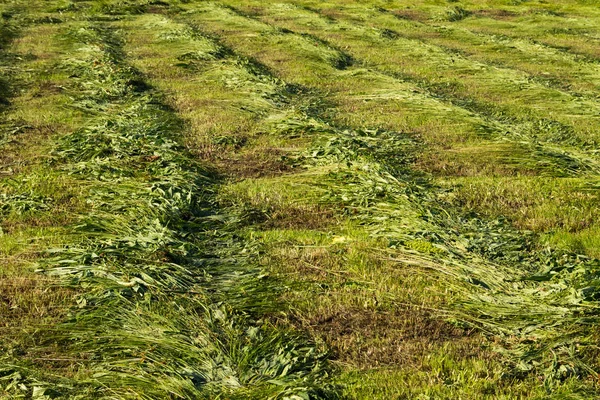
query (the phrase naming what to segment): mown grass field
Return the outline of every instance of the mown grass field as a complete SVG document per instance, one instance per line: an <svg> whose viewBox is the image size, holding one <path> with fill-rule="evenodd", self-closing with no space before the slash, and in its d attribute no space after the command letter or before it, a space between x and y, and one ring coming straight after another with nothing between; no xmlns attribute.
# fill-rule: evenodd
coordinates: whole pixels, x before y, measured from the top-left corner
<svg viewBox="0 0 600 400"><path fill-rule="evenodd" d="M600 399L600 9L596 0L328 0L138 0L0 0L0 399Z"/></svg>

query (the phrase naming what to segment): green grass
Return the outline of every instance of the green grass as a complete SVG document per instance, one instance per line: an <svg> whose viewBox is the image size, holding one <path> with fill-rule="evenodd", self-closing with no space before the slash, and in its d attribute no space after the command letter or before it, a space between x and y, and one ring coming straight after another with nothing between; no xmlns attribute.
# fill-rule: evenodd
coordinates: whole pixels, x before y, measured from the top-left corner
<svg viewBox="0 0 600 400"><path fill-rule="evenodd" d="M596 397L599 252L597 120L597 9L583 2L432 1L292 1L70 1L26 2L18 0L0 4L0 230L0 398L455 399L587 399Z"/></svg>
<svg viewBox="0 0 600 400"><path fill-rule="evenodd" d="M75 105L89 112L88 123L78 130L61 138L55 145L52 164L56 170L77 180L77 185L91 187L86 202L88 208L70 228L79 236L74 242L47 251L39 265L43 272L82 294L76 301L80 309L61 325L43 329L38 343L29 346L19 360L13 348L24 344L8 344L6 375L17 380L17 385L7 385L6 390L14 395L39 392L72 397L121 393L121 397L203 396L239 392L251 397L293 395L313 392L328 393L326 384L311 389L310 376L326 375L326 367L318 350L295 333L274 329L245 315L245 308L261 309L261 281L251 263L252 249L237 242L219 221L231 217L212 213L209 200L211 180L167 133L182 129L181 122L147 90L139 91L142 86L134 70L121 62L120 41L107 27L78 23L64 31L62 38L71 43L76 52L60 66L71 74L73 89L80 91ZM53 344L59 360L77 359L78 369L60 378L41 369L36 373L27 372L41 367L37 354ZM13 206L7 213L18 212L19 203L9 198L7 203ZM176 366L165 367L166 357L178 360ZM120 359L126 352L136 362L124 363ZM209 281L217 292L200 288ZM237 249L249 255L226 256ZM246 298L237 295L244 290L254 295ZM223 304L226 293L237 293ZM90 352L98 352L100 358L89 356ZM277 385L267 383L276 379Z"/></svg>

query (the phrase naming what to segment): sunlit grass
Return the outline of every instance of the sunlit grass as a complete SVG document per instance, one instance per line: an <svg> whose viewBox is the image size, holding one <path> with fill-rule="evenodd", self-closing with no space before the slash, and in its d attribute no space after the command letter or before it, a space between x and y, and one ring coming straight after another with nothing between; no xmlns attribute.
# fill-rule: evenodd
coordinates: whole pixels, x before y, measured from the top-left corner
<svg viewBox="0 0 600 400"><path fill-rule="evenodd" d="M340 398L589 399L596 394L598 306L598 185L596 48L598 12L592 6L570 0L556 4L536 2L462 1L457 3L388 1L266 1L166 2L100 1L42 1L0 4L0 162L0 396L70 398Z"/></svg>

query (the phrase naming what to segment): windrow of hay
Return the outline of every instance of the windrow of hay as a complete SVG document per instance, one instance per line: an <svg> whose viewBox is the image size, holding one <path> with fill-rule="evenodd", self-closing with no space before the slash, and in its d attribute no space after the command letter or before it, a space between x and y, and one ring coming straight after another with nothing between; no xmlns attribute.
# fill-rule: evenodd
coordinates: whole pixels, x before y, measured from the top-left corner
<svg viewBox="0 0 600 400"><path fill-rule="evenodd" d="M35 368L31 361L3 356L2 374L10 384L4 389L15 395L32 393L73 398L211 398L215 396L242 397L304 398L315 395L329 397L334 395L326 381L327 366L320 350L294 333L276 329L251 316L268 307L272 289L253 262L257 250L235 238L231 216L215 213L211 200L215 182L210 173L189 157L178 142L177 133L182 131L182 122L161 102L160 94L146 86L139 74L124 62L118 33L101 24L77 23L64 33L64 39L72 48L72 57L64 61L63 66L72 75L73 106L86 111L88 123L81 129L60 139L54 151L54 167L89 188L88 208L74 227L78 240L66 246L48 250L46 258L40 262L40 271L81 292L68 320L45 332L44 344L57 343L65 356L75 359L80 367L75 376L62 378ZM10 208L21 203L10 201Z"/></svg>

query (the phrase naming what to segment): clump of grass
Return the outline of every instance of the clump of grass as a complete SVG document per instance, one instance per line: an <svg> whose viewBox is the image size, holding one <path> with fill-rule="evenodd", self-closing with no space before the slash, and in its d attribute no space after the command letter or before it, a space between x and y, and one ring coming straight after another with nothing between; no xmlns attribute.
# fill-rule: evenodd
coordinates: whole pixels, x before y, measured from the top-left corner
<svg viewBox="0 0 600 400"><path fill-rule="evenodd" d="M453 22L462 20L466 18L472 14L471 12L459 6L454 6L450 8L449 7L446 11L445 18L447 21Z"/></svg>
<svg viewBox="0 0 600 400"><path fill-rule="evenodd" d="M37 195L34 193L22 193L10 195L6 193L0 193L0 215L4 216L11 214L21 214L33 211L42 210L47 210L52 199Z"/></svg>
<svg viewBox="0 0 600 400"><path fill-rule="evenodd" d="M18 36L19 29L15 23L17 11L16 9L7 7L5 9L4 6L0 14L0 45L2 49L5 49L8 44L16 37Z"/></svg>

